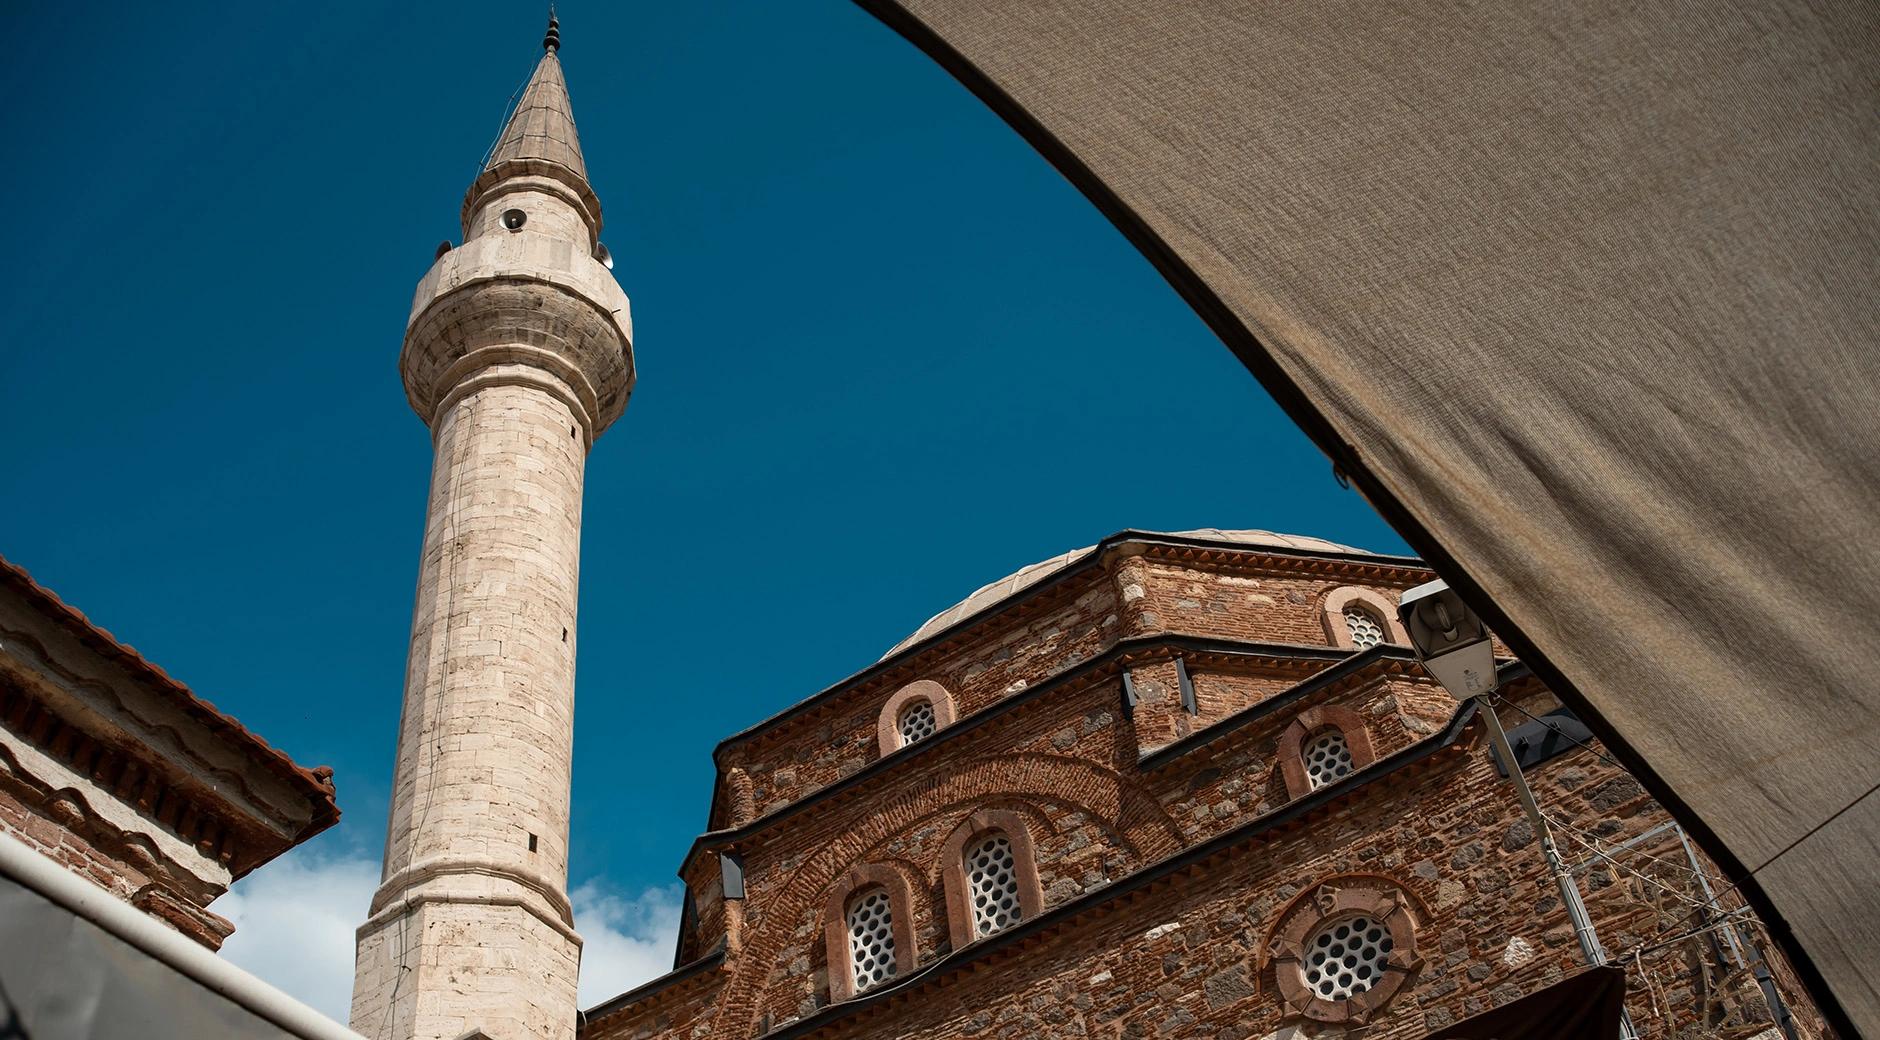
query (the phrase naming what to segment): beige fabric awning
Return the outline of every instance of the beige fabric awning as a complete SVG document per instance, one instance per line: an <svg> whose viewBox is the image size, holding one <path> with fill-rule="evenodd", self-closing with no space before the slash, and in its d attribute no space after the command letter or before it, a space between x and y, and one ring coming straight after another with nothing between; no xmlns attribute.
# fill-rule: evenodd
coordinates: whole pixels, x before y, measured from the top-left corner
<svg viewBox="0 0 1880 1040"><path fill-rule="evenodd" d="M1813 986L1870 1035L1880 1035L1880 885L1880 716L1880 418L1880 77L1880 7L1869 0L1674 0L1645 4L1598 0L1273 0L1241 3L1164 0L859 0L991 104L1127 233L1298 421L1403 532L1684 816L1768 916Z"/></svg>

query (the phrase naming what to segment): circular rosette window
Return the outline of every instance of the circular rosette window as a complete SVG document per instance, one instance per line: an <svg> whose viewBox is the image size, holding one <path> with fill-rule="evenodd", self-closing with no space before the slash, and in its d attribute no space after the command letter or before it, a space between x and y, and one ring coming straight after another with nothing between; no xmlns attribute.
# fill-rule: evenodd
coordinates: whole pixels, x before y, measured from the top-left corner
<svg viewBox="0 0 1880 1040"><path fill-rule="evenodd" d="M1368 877L1344 883L1327 882L1302 896L1284 914L1274 934L1269 954L1276 987L1290 1014L1319 1022L1362 1024L1391 999L1422 962L1416 951L1417 929L1409 902L1402 890L1379 879Z"/></svg>

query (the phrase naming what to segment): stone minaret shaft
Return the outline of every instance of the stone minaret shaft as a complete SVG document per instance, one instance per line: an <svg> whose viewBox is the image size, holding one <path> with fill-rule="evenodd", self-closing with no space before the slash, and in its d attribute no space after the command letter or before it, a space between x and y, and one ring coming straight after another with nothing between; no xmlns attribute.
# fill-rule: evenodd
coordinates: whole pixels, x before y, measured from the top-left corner
<svg viewBox="0 0 1880 1040"><path fill-rule="evenodd" d="M479 1029L492 1040L568 1040L574 1036L579 945L566 892L579 542L585 458L592 442L623 411L633 380L628 301L599 256L600 207L586 176L558 56L559 36L552 20L545 51L501 140L464 200L462 246L441 254L418 287L399 363L410 402L433 432L435 454L405 685L383 877L359 936L351 1027L372 1040L452 1040Z"/></svg>

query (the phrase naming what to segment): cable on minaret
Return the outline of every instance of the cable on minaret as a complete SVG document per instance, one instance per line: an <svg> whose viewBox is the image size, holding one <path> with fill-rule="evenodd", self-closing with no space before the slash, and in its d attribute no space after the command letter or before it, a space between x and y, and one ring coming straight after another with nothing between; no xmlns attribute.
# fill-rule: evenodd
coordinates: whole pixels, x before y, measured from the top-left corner
<svg viewBox="0 0 1880 1040"><path fill-rule="evenodd" d="M553 6L551 3L547 30L543 42L543 46L546 51L558 52L560 44L558 21L555 15Z"/></svg>

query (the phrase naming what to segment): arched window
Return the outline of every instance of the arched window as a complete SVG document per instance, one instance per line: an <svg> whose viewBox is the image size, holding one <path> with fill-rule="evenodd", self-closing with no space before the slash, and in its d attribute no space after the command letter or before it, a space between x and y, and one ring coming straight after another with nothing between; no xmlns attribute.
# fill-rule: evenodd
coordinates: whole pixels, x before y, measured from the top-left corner
<svg viewBox="0 0 1880 1040"><path fill-rule="evenodd" d="M1332 645L1358 651L1367 650L1384 642L1408 646L1408 640L1397 617L1396 605L1392 598L1377 590L1352 586L1333 588L1326 593L1321 603L1323 624L1328 638Z"/></svg>
<svg viewBox="0 0 1880 1040"><path fill-rule="evenodd" d="M1354 604L1345 606L1342 612L1344 623L1352 645L1355 649L1362 650L1368 649L1385 641L1385 626L1369 609Z"/></svg>
<svg viewBox="0 0 1880 1040"><path fill-rule="evenodd" d="M942 847L942 875L947 898L948 928L955 950L1033 918L1043 911L1043 898L1028 827L1018 812L1004 809L984 809L972 813L957 826Z"/></svg>
<svg viewBox="0 0 1880 1040"><path fill-rule="evenodd" d="M985 937L1003 930L1022 919L1015 860L1011 838L1001 831L993 830L982 834L966 852L966 868L968 887L971 895L975 937Z"/></svg>
<svg viewBox="0 0 1880 1040"><path fill-rule="evenodd" d="M887 699L878 718L878 751L884 757L902 748L926 739L953 723L955 716L953 700L946 688L931 680L919 680L902 687Z"/></svg>
<svg viewBox="0 0 1880 1040"><path fill-rule="evenodd" d="M1341 779L1353 770L1353 760L1348 743L1343 733L1334 727L1322 731L1306 743L1302 751L1307 778L1313 790Z"/></svg>
<svg viewBox="0 0 1880 1040"><path fill-rule="evenodd" d="M856 993L864 992L898 974L893 914L890 898L886 887L876 886L864 890L851 898L846 918L848 927L851 978Z"/></svg>
<svg viewBox="0 0 1880 1040"><path fill-rule="evenodd" d="M1297 798L1334 783L1375 761L1369 732L1362 717L1351 710L1334 705L1321 705L1302 712L1280 736L1277 757L1290 797Z"/></svg>
<svg viewBox="0 0 1880 1040"><path fill-rule="evenodd" d="M938 728L934 707L930 701L919 700L911 702L901 711L897 727L900 740L900 745L904 747L934 734Z"/></svg>
<svg viewBox="0 0 1880 1040"><path fill-rule="evenodd" d="M914 917L912 889L904 876L892 866L876 863L853 867L831 891L824 909L824 935L831 1000L840 1002L911 972L916 965L916 947L912 930Z"/></svg>

